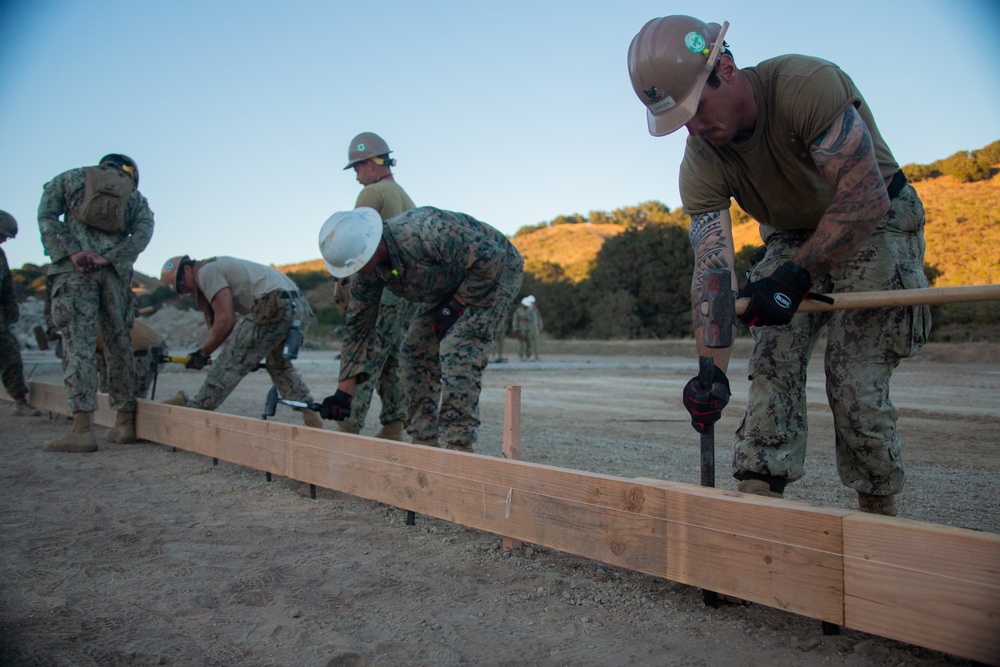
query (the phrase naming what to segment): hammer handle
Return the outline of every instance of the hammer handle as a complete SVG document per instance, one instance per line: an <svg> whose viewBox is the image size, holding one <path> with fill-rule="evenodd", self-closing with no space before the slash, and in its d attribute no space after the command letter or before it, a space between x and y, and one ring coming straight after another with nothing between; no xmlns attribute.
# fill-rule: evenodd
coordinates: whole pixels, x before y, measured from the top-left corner
<svg viewBox="0 0 1000 667"><path fill-rule="evenodd" d="M825 295L835 301L831 304L811 299L803 300L796 312L810 312L887 307L900 307L920 305L935 305L995 300L1000 300L1000 284L977 285L864 292L840 293ZM738 298L736 302L736 314L740 315L744 313L749 303L749 298Z"/></svg>

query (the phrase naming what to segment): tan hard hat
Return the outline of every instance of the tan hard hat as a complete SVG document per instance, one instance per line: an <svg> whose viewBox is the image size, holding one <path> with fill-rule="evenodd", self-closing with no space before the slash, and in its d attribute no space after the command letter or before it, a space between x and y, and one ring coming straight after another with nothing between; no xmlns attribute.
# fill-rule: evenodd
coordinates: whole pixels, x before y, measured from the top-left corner
<svg viewBox="0 0 1000 667"><path fill-rule="evenodd" d="M13 238L16 237L18 230L17 222L13 216L5 211L0 210L0 234L9 238Z"/></svg>
<svg viewBox="0 0 1000 667"><path fill-rule="evenodd" d="M377 134L370 132L363 132L352 139L349 149L349 161L344 170L352 168L356 163L393 152L389 148L388 144Z"/></svg>
<svg viewBox="0 0 1000 667"><path fill-rule="evenodd" d="M185 255L183 256L178 256L168 259L162 267L160 280L165 285L174 291L179 292L177 281L177 277L184 265L191 262L189 256Z"/></svg>
<svg viewBox="0 0 1000 667"><path fill-rule="evenodd" d="M339 278L347 277L359 272L374 255L382 238L383 221L377 211L368 207L359 207L353 210L338 212L329 217L320 230L318 242L321 253L328 271L332 276Z"/></svg>
<svg viewBox="0 0 1000 667"><path fill-rule="evenodd" d="M704 86L724 48L724 37L729 24L705 23L691 16L675 15L653 19L646 23L633 39L628 49L628 69L634 91L647 108L647 121L650 134L654 136L668 135L686 124L696 113Z"/></svg>

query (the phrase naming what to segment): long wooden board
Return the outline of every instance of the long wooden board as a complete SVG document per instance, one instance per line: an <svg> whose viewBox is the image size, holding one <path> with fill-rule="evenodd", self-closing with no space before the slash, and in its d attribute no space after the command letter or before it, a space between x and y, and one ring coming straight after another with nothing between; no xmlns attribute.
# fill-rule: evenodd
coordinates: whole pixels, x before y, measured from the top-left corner
<svg viewBox="0 0 1000 667"><path fill-rule="evenodd" d="M420 446L281 423L140 401L136 421L138 437L520 540L986 663L1000 666L1000 535L883 517L658 480L622 478ZM65 413L65 391L59 386L31 383L31 401L39 408ZM102 395L96 421L109 427L115 418Z"/></svg>

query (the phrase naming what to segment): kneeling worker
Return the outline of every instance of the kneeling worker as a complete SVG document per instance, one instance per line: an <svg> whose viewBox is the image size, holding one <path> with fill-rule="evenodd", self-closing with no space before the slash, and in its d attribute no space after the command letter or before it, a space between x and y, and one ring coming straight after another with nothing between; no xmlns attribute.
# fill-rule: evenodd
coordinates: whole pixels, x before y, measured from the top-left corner
<svg viewBox="0 0 1000 667"><path fill-rule="evenodd" d="M200 370L210 363L212 353L226 342L226 347L212 366L202 387L192 400L182 391L163 403L214 411L224 401L246 375L257 368L261 360L265 358L265 368L283 398L304 402L314 402L311 393L283 351L286 337L296 324L304 331L313 317L313 311L293 281L272 267L223 255L196 262L185 255L167 260L161 272L161 281L179 294L196 294L198 309L203 313L210 328L208 339L191 355L186 368ZM305 426L323 428L323 422L314 411L302 409ZM237 315L247 315L237 324Z"/></svg>
<svg viewBox="0 0 1000 667"><path fill-rule="evenodd" d="M467 215L428 207L411 209L383 222L375 210L364 207L333 214L322 227L319 239L320 250L330 273L337 278L358 274L351 282L351 296L343 342L338 391L323 401L322 417L339 420L349 416L355 385L367 379L366 366L383 288L409 301L421 304L407 331L402 348L401 373L408 400L407 431L415 443L471 452L480 425L479 404L482 375L494 340L520 288L523 276L523 260L514 245L500 231Z"/></svg>

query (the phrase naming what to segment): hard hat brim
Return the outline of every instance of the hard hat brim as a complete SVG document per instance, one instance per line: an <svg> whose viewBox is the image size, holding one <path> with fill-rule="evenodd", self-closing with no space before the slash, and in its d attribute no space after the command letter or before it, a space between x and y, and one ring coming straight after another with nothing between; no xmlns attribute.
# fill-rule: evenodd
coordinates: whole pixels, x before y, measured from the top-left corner
<svg viewBox="0 0 1000 667"><path fill-rule="evenodd" d="M691 120L697 111L702 93L710 72L706 72L699 76L687 97L679 103L669 109L659 113L655 113L647 108L647 124L649 133L653 136L666 136L678 130Z"/></svg>

